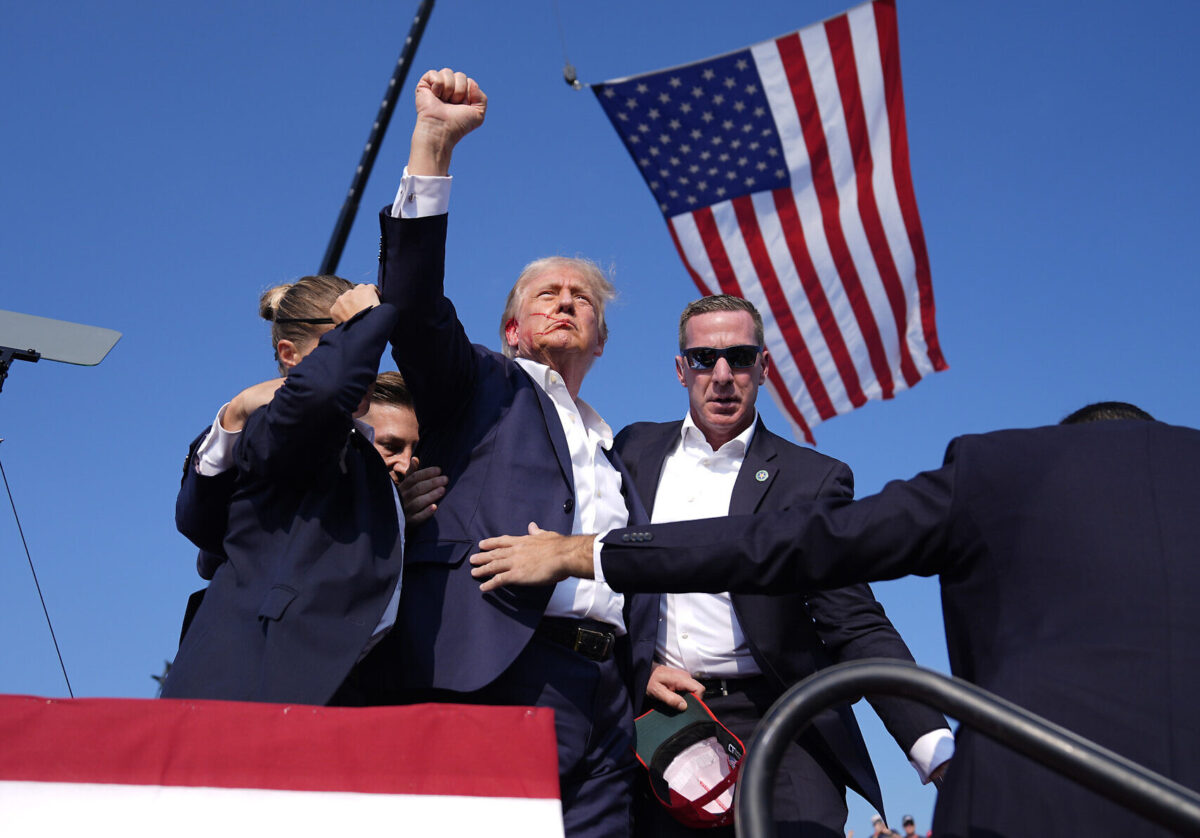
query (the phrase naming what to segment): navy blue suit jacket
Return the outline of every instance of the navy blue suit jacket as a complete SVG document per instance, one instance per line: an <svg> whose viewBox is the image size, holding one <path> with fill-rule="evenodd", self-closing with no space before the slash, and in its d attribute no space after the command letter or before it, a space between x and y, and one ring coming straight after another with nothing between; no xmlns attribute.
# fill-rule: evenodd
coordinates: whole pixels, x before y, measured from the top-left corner
<svg viewBox="0 0 1200 838"><path fill-rule="evenodd" d="M201 477L186 467L176 517L186 536L205 549L222 552L228 559L217 566L205 598L186 633L162 691L164 697L326 704L350 672L381 616L401 573L402 559L394 492L384 463L372 445L353 428L352 415L375 376L379 360L395 322L395 308L381 304L325 334L315 349L295 368L269 404L250 415L235 448L236 475L231 497L225 481Z"/></svg>
<svg viewBox="0 0 1200 838"><path fill-rule="evenodd" d="M835 663L862 658L887 657L912 662L912 656L865 583L832 591L775 595L733 593L730 598L756 663L780 694L805 677ZM848 466L837 460L796 445L768 431L760 418L734 486L730 504L730 515L785 511L816 498L852 498L854 478ZM850 785L879 811L883 811L880 787L850 704L823 711L812 723L849 779ZM615 446L633 475L639 494L652 515L659 479L665 460L680 438L682 421L667 423L635 423L619 433ZM948 725L940 714L913 702L880 696L869 700L905 754L923 734Z"/></svg>
<svg viewBox="0 0 1200 838"><path fill-rule="evenodd" d="M1200 563L1196 557L1200 538L1200 431L1153 422L1109 421L960 437L950 444L943 468L887 485L880 494L852 503L824 500L792 512L653 526L646 542L622 541L628 530L610 532L601 557L606 577L614 589L799 590L914 574L939 576L952 672L1194 789L1200 787L1200 724L1194 707L1200 690ZM935 834L954 836L1047 834L1158 835L1145 821L969 730L962 730L935 815Z"/></svg>
<svg viewBox="0 0 1200 838"><path fill-rule="evenodd" d="M546 530L571 533L576 498L569 451L558 414L548 395L513 361L469 341L443 288L446 215L407 220L391 218L386 210L381 215L380 295L400 313L392 340L394 358L412 394L421 431L418 451L422 462L439 465L450 482L433 518L409 530L400 623L386 643L395 648L404 666L389 668L399 688L438 688L466 692L482 688L499 676L526 646L543 615L554 587L508 588L483 594L467 560L482 538L505 534L524 534L531 520ZM629 638L618 648L635 707L643 696L653 652L657 596L627 597L625 620ZM619 458L612 458L620 474L631 523L648 520Z"/></svg>

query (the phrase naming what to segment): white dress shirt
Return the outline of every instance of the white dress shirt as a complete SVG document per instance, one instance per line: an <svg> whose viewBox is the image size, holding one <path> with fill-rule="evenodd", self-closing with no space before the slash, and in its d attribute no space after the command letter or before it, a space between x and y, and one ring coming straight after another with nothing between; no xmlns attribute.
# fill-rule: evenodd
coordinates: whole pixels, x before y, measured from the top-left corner
<svg viewBox="0 0 1200 838"><path fill-rule="evenodd" d="M701 678L744 678L761 674L741 628L728 593L664 594L660 599L660 616L655 657L661 662ZM680 439L664 462L655 497L652 524L724 516L728 514L734 486L755 428L753 421L743 432L714 452L689 413L683 422Z"/></svg>
<svg viewBox="0 0 1200 838"><path fill-rule="evenodd" d="M592 533L627 526L628 514L621 491L622 483L621 475L604 454L612 446L612 432L607 424L583 399L572 399L561 375L546 365L520 357L517 362L553 401L568 444L575 494L572 534ZM594 619L614 626L618 634L626 633L622 612L624 597L602 582L569 578L557 584L545 611L546 616Z"/></svg>

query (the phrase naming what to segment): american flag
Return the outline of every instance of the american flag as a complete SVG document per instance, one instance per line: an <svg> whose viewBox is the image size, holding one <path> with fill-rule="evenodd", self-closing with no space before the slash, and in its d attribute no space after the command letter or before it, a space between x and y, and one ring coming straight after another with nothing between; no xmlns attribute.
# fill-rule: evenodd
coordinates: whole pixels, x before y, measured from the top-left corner
<svg viewBox="0 0 1200 838"><path fill-rule="evenodd" d="M914 194L909 164L894 0L874 0L824 22L723 56L592 87L653 193L684 264L702 294L726 293L749 299L763 315L767 346L773 359L767 385L797 434L813 443L812 429L819 422L916 384L925 374L947 368L938 343L928 257Z"/></svg>

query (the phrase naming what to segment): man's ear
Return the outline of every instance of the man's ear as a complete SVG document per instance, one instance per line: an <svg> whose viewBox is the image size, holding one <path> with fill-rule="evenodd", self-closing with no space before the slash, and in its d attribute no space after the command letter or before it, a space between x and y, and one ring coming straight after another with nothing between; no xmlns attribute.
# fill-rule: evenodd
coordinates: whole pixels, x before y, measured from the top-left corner
<svg viewBox="0 0 1200 838"><path fill-rule="evenodd" d="M285 367L290 369L296 366L301 360L301 356L294 342L287 339L282 339L277 342L276 353L279 360Z"/></svg>
<svg viewBox="0 0 1200 838"><path fill-rule="evenodd" d="M675 356L675 367L678 379L681 385L686 388L688 386L685 375L685 362L682 356Z"/></svg>
<svg viewBox="0 0 1200 838"><path fill-rule="evenodd" d="M767 377L767 373L771 360L769 352L765 347L762 351L762 359L761 368L759 376L759 385L765 384Z"/></svg>
<svg viewBox="0 0 1200 838"><path fill-rule="evenodd" d="M505 325L505 337L508 345L515 348L519 342L519 330L516 318L510 318Z"/></svg>

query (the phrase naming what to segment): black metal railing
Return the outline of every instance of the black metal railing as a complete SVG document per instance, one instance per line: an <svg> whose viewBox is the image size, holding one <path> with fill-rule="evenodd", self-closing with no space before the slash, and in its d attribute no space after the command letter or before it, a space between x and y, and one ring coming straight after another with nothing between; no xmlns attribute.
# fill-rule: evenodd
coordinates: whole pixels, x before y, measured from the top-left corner
<svg viewBox="0 0 1200 838"><path fill-rule="evenodd" d="M773 800L774 779L786 748L818 713L836 703L855 700L865 694L898 695L926 704L958 720L962 724L1038 762L1163 827L1187 835L1200 835L1200 794L968 682L897 661L880 659L845 663L825 669L794 686L773 705L760 724L755 743L742 764L735 807L736 830L740 838L767 838L774 835Z"/></svg>

